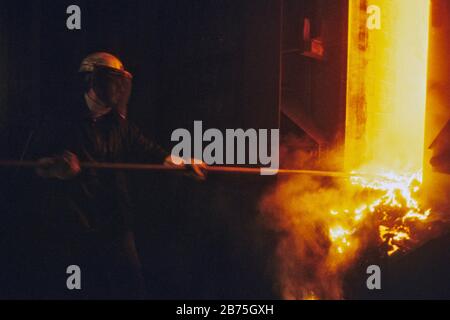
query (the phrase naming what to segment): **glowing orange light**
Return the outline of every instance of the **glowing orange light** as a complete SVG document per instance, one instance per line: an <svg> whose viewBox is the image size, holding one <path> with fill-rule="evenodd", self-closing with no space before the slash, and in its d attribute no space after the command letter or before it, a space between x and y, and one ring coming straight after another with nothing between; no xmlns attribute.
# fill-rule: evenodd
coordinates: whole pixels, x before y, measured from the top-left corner
<svg viewBox="0 0 450 320"><path fill-rule="evenodd" d="M410 230L402 224L412 220L425 221L430 214L430 210L424 211L420 206L416 197L422 181L422 173L424 150L426 91L430 4L430 0L351 0L349 4L349 25L346 140L345 153L346 170L378 174L383 178L370 180L358 178L352 179L352 183L366 189L383 192L381 196L366 207L355 211L354 219L358 221L368 212L373 214L385 206L394 213L396 209L408 209L407 213L389 227L383 224L379 226L380 239L388 244L390 255L398 251L400 243L411 238ZM370 29L367 22L373 12L377 12L376 21ZM386 218L392 222L388 212Z"/></svg>
<svg viewBox="0 0 450 320"><path fill-rule="evenodd" d="M278 248L279 279L283 297L290 299L335 299L344 297L343 289L344 275L355 266L365 249L377 247L388 256L411 249L429 236L425 230L431 211L421 207L420 194L424 148L424 134L427 70L427 58L429 23L429 0L349 0L349 25L345 167L348 172L367 173L353 176L349 182L341 181L331 186L314 179L309 180L295 178L279 183L275 191L266 198L263 205L264 209L274 213L276 226L285 232L286 237L282 239ZM370 30L367 23L369 7L379 9L380 23Z"/></svg>
<svg viewBox="0 0 450 320"><path fill-rule="evenodd" d="M429 0L350 0L349 5L349 16L347 102L346 145L345 162L348 171L363 169L373 171L417 172L422 169L424 149L424 134L427 72L427 61L430 6ZM371 30L367 26L367 20L370 16L366 9L369 6L376 6L380 11L380 28ZM367 6L361 5L367 2Z"/></svg>

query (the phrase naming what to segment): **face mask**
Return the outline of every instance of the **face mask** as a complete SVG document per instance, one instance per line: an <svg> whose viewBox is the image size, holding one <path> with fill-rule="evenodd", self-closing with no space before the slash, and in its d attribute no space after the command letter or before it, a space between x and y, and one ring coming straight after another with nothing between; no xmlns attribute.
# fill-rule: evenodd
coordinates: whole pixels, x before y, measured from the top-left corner
<svg viewBox="0 0 450 320"><path fill-rule="evenodd" d="M126 118L128 101L131 93L132 85L132 78L130 74L124 71L121 71L106 67L96 67L92 76L92 88L95 92L96 95L101 102L108 107L116 111Z"/></svg>
<svg viewBox="0 0 450 320"><path fill-rule="evenodd" d="M109 113L111 110L111 108L106 106L97 96L94 90L92 89L91 89L84 95L86 103L90 111L93 118L97 118Z"/></svg>

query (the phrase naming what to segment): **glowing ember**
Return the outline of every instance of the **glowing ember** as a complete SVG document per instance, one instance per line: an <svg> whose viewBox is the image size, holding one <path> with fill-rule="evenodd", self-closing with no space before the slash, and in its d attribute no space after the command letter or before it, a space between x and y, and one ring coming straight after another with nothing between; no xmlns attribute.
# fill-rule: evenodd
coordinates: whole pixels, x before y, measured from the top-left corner
<svg viewBox="0 0 450 320"><path fill-rule="evenodd" d="M397 255L417 247L430 237L432 231L431 224L431 210L422 208L420 204L421 174L401 175L386 173L378 177L359 175L351 179L350 184L346 180L329 182L317 178L311 179L297 177L279 181L276 187L267 194L261 205L262 210L269 215L271 226L282 233L277 251L277 271L279 279L279 286L282 296L287 299L339 299L344 297L343 284L346 274L352 271L369 252L374 261L396 254Z"/></svg>
<svg viewBox="0 0 450 320"><path fill-rule="evenodd" d="M377 215L376 219L380 224L378 227L380 240L388 246L387 254L391 255L404 247L407 242L414 238L412 234L409 225L418 221L422 222L426 221L432 210L423 210L420 206L417 198L421 183L421 173L417 173L409 175L397 175L393 173L386 173L377 178L364 178L364 175L356 176L351 179L351 184L364 190L370 190L380 194L375 199L360 205L351 211L347 209L340 211L334 209L330 210L330 215L341 220L340 225L330 229L330 238L338 253L344 253L346 248L350 246L352 237L358 229L358 226L364 225L363 218L369 215Z"/></svg>

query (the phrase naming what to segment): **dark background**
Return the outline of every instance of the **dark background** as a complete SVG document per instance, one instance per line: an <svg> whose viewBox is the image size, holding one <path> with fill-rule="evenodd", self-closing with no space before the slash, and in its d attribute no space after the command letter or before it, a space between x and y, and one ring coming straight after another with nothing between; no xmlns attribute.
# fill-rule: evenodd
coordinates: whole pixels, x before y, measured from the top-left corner
<svg viewBox="0 0 450 320"><path fill-rule="evenodd" d="M34 0L30 1L2 1L0 11L0 127L2 131L1 157L20 159L30 133L42 117L48 114L60 116L70 113L70 106L79 63L87 55L96 51L107 51L118 56L134 76L129 116L160 144L170 150L170 133L177 128L192 128L193 120L202 120L205 128L280 128L282 137L282 163L289 163L289 147L309 153L315 164L326 158L327 150L343 143L345 123L346 25L347 0L257 0L123 1L91 0L67 1ZM277 236L267 227L258 207L260 196L276 179L272 177L248 176L212 176L203 184L182 177L163 174L139 173L132 176L136 206L136 235L150 297L162 299L259 299L278 298L273 261ZM388 262L388 283L381 295L369 293L364 289L365 275L353 280L363 285L347 288L352 298L409 297L449 297L448 262L448 238L444 238L398 261ZM21 246L33 247L33 243L14 243L14 238L33 224L33 208L23 200L22 193L30 192L26 181L31 172L12 170L2 172L2 186L15 196L5 199L6 190L1 191L2 211L0 260L4 262L14 257L26 264L29 257L22 255ZM312 35L322 37L326 43L326 58L322 61L302 56L301 28L304 16L312 19ZM72 4L80 5L82 12L82 30L69 31L66 27L66 8ZM0 288L0 297L39 297L38 288ZM413 272L404 272L412 262L419 267ZM8 278L8 270L4 270L2 279ZM4 241L3 234L9 234L9 241ZM297 139L291 146L292 137Z"/></svg>
<svg viewBox="0 0 450 320"><path fill-rule="evenodd" d="M192 128L194 120L202 120L205 128L278 128L279 62L279 1L76 1L82 11L82 30L70 32L66 27L66 9L73 1L41 1L4 2L0 11L0 72L2 77L0 93L0 115L3 131L3 157L20 159L30 133L44 115L66 116L70 111L80 61L91 52L106 51L117 55L134 75L133 92L130 104L130 119L139 125L160 144L170 150L170 135L175 128ZM136 234L150 297L155 298L275 298L270 261L275 241L263 226L257 212L258 198L263 188L274 179L253 177L210 177L206 183L199 183L175 175L138 173L132 176L136 206ZM24 265L34 263L24 248L34 246L24 234L34 221L32 204L22 203L25 193L33 193L26 184L30 172L7 171L3 186L15 189L13 197L5 200L6 208L3 212L3 230L10 237L2 243L2 261L15 257ZM4 297L39 297L39 288L27 288L25 283L23 288L3 288Z"/></svg>

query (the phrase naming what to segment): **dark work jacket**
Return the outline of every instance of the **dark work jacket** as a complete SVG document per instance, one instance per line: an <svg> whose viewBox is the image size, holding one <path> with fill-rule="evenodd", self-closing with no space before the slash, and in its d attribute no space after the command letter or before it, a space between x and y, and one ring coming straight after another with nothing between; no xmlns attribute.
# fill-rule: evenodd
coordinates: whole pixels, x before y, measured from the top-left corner
<svg viewBox="0 0 450 320"><path fill-rule="evenodd" d="M83 169L77 177L67 180L45 179L38 176L30 169L12 169L3 173L0 183L5 190L0 193L1 210L3 221L0 234L0 247L2 254L0 258L0 297L65 299L104 298L137 298L146 295L132 229L131 206L126 177L127 173L117 170L103 170ZM66 150L75 153L81 162L133 162L162 163L168 154L153 142L145 137L137 127L114 113L109 114L95 120L85 114L86 106L79 113L42 120L28 136L27 143L19 147L23 160L33 160L62 154ZM74 263L82 269L82 290L66 290L66 268ZM18 159L20 155L11 154L12 159ZM16 143L12 138L10 144Z"/></svg>
<svg viewBox="0 0 450 320"><path fill-rule="evenodd" d="M118 170L92 169L83 169L78 176L70 180L45 179L39 178L42 189L41 203L43 210L48 231L59 233L64 237L82 233L96 233L114 238L131 230L130 205L127 182L126 173ZM34 158L46 157L61 154L66 150L76 154L81 162L109 162L113 163L126 162L162 163L168 154L156 144L145 137L136 126L112 112L97 119L85 115L64 121L43 122L32 142L36 151L31 152Z"/></svg>

